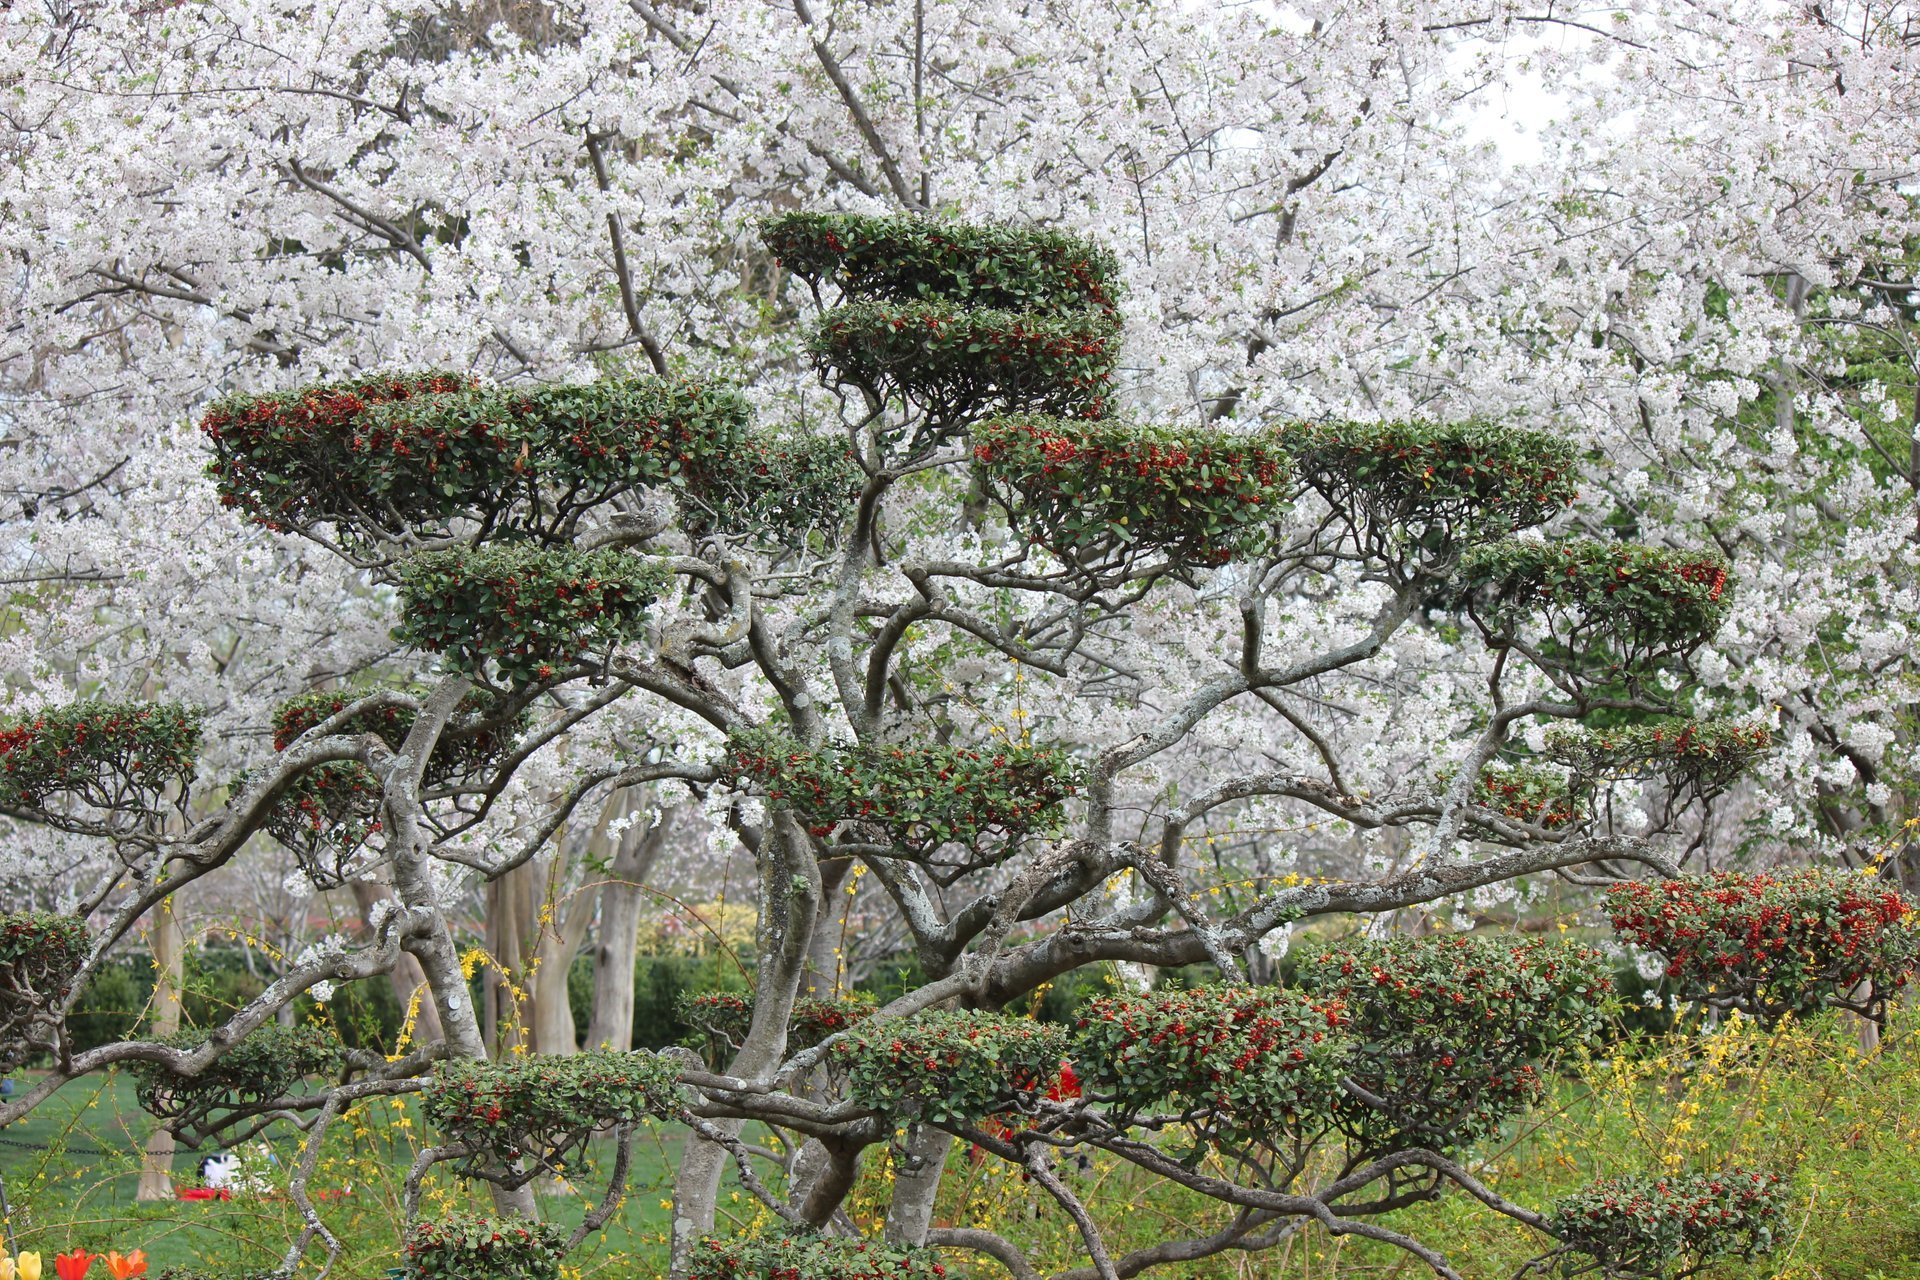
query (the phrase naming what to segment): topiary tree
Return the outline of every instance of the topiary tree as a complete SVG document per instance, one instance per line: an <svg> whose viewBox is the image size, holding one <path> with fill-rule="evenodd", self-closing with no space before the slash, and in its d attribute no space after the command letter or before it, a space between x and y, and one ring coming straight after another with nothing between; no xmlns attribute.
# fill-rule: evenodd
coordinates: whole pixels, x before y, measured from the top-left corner
<svg viewBox="0 0 1920 1280"><path fill-rule="evenodd" d="M1472 1178L1460 1156L1534 1101L1558 1054L1591 1041L1609 994L1595 955L1571 944L1439 935L1330 941L1309 951L1292 986L1253 982L1294 927L1508 895L1524 880L1602 886L1679 875L1682 814L1766 744L1756 731L1662 736L1695 708L1686 662L1724 620L1733 586L1715 551L1554 537L1583 459L1571 443L1505 423L1140 423L1117 415L1121 287L1111 255L1059 230L795 213L763 227L765 246L823 305L804 346L838 414L823 431L763 432L733 388L668 372L536 388L428 370L222 398L203 417L214 481L235 515L337 551L395 608L393 678L293 702L275 718L275 753L237 780L196 777L192 712L143 706L49 712L5 730L5 812L111 842L114 872L81 903L96 932L85 963L35 997L53 1069L0 1111L5 1125L87 1073L135 1063L155 1104L215 1138L277 1113L304 1117L309 1151L358 1098L422 1092L444 1140L411 1175L443 1159L492 1185L498 1219L415 1223L407 1247L411 1274L551 1276L570 1237L529 1222L528 1178L577 1152L589 1131L673 1115L689 1129L674 1191L673 1275L939 1274L926 1248L984 1252L1023 1278L1037 1273L1012 1240L931 1221L946 1156L957 1137L1017 1167L1073 1219L1100 1280L1285 1240L1304 1224L1401 1248L1448 1277L1450 1262L1379 1217L1453 1188L1600 1261L1657 1254L1508 1201ZM705 1008L711 1063L690 1055L488 1062L450 921L449 878L500 878L528 862L585 802L641 783L682 788L722 812L756 863L757 955L752 998ZM318 946L209 1034L73 1050L56 1031L76 984L163 897L221 869L262 832L322 877L383 866L397 897L365 944ZM446 1038L393 1061L276 1050L275 1015L305 991L385 975L405 952L421 963ZM831 963L840 892L857 866L881 884L924 980L858 1016L801 1003ZM1059 1161L1097 1149L1221 1206L1201 1233L1116 1254ZM1244 869L1199 853L1242 820L1284 817L1354 851L1329 875ZM1089 1004L1070 1027L1024 1017L1044 986L1110 963L1140 970L1211 966L1217 985L1124 991ZM1376 689L1432 681L1463 713L1384 746L1367 719ZM720 1175L728 1161L793 1235L764 1245L712 1239ZM885 1157L895 1168L885 1245L832 1238L833 1223L862 1166ZM786 1185L769 1187L740 1133L755 1121L802 1149ZM1634 826L1599 792L1626 773L1674 796ZM310 1157L291 1176L307 1226L282 1268L333 1237L305 1192ZM190 824L173 811L189 782L226 798ZM1553 736L1604 716L1611 738ZM622 1192L622 1159L589 1232Z"/></svg>

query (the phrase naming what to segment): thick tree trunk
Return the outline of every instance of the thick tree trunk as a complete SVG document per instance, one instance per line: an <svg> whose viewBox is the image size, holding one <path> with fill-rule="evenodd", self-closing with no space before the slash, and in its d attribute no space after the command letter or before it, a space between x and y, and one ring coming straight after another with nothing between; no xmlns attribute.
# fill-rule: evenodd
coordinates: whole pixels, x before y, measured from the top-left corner
<svg viewBox="0 0 1920 1280"><path fill-rule="evenodd" d="M893 1195L885 1227L885 1239L894 1245L925 1245L946 1161L954 1141L951 1135L928 1125L916 1124L911 1128L906 1145L907 1157L896 1170Z"/></svg>
<svg viewBox="0 0 1920 1280"><path fill-rule="evenodd" d="M442 683L422 707L400 758L411 772L398 768L383 781L393 860L393 889L415 925L424 922L425 932L410 937L405 948L418 959L425 973L451 1056L485 1060L489 1055L460 965L459 954L433 883L430 853L431 837L422 824L418 798L422 766L454 708L471 686L467 680L451 679ZM524 1186L513 1192L491 1187L496 1212L534 1218L538 1216L531 1187Z"/></svg>
<svg viewBox="0 0 1920 1280"><path fill-rule="evenodd" d="M759 960L752 1024L727 1073L752 1080L768 1080L784 1056L789 1020L808 961L821 895L821 875L807 836L789 816L775 815L756 850L760 912L756 942ZM676 1182L670 1249L671 1280L685 1280L697 1239L713 1230L722 1170L730 1157L721 1146L689 1132ZM743 1126L739 1121L717 1122L731 1136L737 1136Z"/></svg>
<svg viewBox="0 0 1920 1280"><path fill-rule="evenodd" d="M388 977L403 1017L413 1009L414 1022L409 1045L431 1044L444 1038L437 1008L428 991L425 973L417 957L403 952ZM392 901L392 893L386 885L372 880L354 880L349 884L361 917L371 933L370 919L377 903Z"/></svg>
<svg viewBox="0 0 1920 1280"><path fill-rule="evenodd" d="M150 941L155 971L151 1032L155 1036L167 1036L180 1030L184 960L184 939L173 907L174 899L168 896L155 909ZM176 1147L175 1135L165 1127L155 1130L146 1144L136 1195L136 1201L173 1201L172 1165Z"/></svg>
<svg viewBox="0 0 1920 1280"><path fill-rule="evenodd" d="M606 883L601 887L597 943L593 949L593 992L586 1046L626 1051L632 1047L635 972L638 955L638 931L644 904L642 888L666 844L678 809L663 810L658 821L644 828L637 823L620 833ZM628 810L627 792L620 792L608 803L609 817Z"/></svg>

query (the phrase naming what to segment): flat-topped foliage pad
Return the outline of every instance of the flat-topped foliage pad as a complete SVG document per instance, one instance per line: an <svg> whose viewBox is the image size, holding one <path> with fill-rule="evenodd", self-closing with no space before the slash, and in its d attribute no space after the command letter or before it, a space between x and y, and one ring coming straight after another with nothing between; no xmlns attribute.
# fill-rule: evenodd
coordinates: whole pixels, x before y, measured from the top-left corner
<svg viewBox="0 0 1920 1280"><path fill-rule="evenodd" d="M350 489L366 486L341 483L364 470L380 470L364 456L382 451L395 458L396 482L385 485L391 502L418 498L424 507L402 506L378 513L380 518L406 521L436 514L445 498L429 494L424 483L401 483L398 476L418 476L437 464L441 450L431 448L407 464L391 448L377 449L358 434L361 418L378 405L467 389L477 385L469 376L443 371L378 375L312 385L287 392L231 395L215 402L203 416L200 425L216 453L208 469L223 503L274 529L287 529L371 514L371 489L365 499L369 507L355 510ZM450 459L448 483L461 489L460 461Z"/></svg>
<svg viewBox="0 0 1920 1280"><path fill-rule="evenodd" d="M405 560L398 569L404 614L393 634L401 643L443 655L453 669L476 677L493 670L509 686L520 688L548 678L592 654L604 655L616 643L639 636L645 627L647 611L670 578L661 562L614 549L587 551L517 543L429 552Z"/></svg>
<svg viewBox="0 0 1920 1280"><path fill-rule="evenodd" d="M334 526L353 541L468 521L484 536L565 537L583 515L640 489L668 488L684 500L690 530L781 535L818 526L848 506L864 478L843 442L755 432L748 403L737 388L719 381L631 375L586 383L487 385L455 375L423 374L317 386L286 393L227 397L207 412L201 425L217 450L212 469L225 502L278 529ZM779 485L785 501L766 491Z"/></svg>
<svg viewBox="0 0 1920 1280"><path fill-rule="evenodd" d="M1090 310L1056 313L964 308L945 301L901 302L863 301L826 313L809 340L809 351L824 376L905 396L947 421L993 413L1030 412L1096 419L1106 414L1119 344L1118 323L1104 313Z"/></svg>
<svg viewBox="0 0 1920 1280"><path fill-rule="evenodd" d="M1182 563L1217 564L1263 547L1270 526L1286 509L1291 473L1287 455L1272 437L1140 426L1118 421L1085 422L1027 415L981 423L971 431L976 472L1006 508L1015 526L1032 539L1071 559L1109 557L1130 549L1157 550Z"/></svg>
<svg viewBox="0 0 1920 1280"><path fill-rule="evenodd" d="M1500 640L1516 636L1532 619L1542 621L1575 662L1584 664L1601 651L1618 667L1635 667L1665 656L1684 655L1713 637L1724 621L1731 605L1729 563L1714 551L1682 551L1630 543L1577 540L1542 542L1508 540L1470 550L1463 559L1459 577L1462 592L1476 616Z"/></svg>
<svg viewBox="0 0 1920 1280"><path fill-rule="evenodd" d="M1338 1001L1320 1001L1301 991L1269 987L1207 986L1092 1000L1080 1013L1072 1048L1074 1068L1089 1090L1112 1098L1111 1109L1127 1118L1157 1113L1189 1116L1200 1139L1230 1142L1283 1140L1286 1134L1319 1129L1338 1086L1348 1014Z"/></svg>
<svg viewBox="0 0 1920 1280"><path fill-rule="evenodd" d="M1295 983L1319 1000L1338 1003L1347 1011L1349 1048L1342 1065L1343 1074L1365 1093L1339 1092L1332 1118L1361 1150L1382 1154L1412 1146L1447 1151L1496 1133L1505 1120L1534 1104L1543 1089L1543 1073L1554 1054L1591 1043L1602 1029L1612 989L1607 962L1600 951L1561 941L1479 934L1351 940L1322 947L1303 958Z"/></svg>
<svg viewBox="0 0 1920 1280"><path fill-rule="evenodd" d="M200 742L202 711L171 703L85 699L0 722L0 808L37 809L55 797L65 797L102 809L149 811L169 788L187 784L193 776Z"/></svg>
<svg viewBox="0 0 1920 1280"><path fill-rule="evenodd" d="M891 1116L921 1118L936 1124L966 1124L999 1112L1015 1110L1057 1081L1068 1038L1063 1027L1013 1016L982 1011L934 1011L899 1019L867 1020L852 1027L828 1052L847 1072L847 1095L862 1105Z"/></svg>
<svg viewBox="0 0 1920 1280"><path fill-rule="evenodd" d="M871 823L885 828L890 841L906 853L922 857L949 843L974 847L991 838L1009 839L1054 827L1060 821L1062 804L1077 788L1080 771L1063 748L1008 744L978 748L929 744L808 747L774 733L755 731L736 734L729 741L728 766L773 802L793 810L814 835L827 835L841 822Z"/></svg>
<svg viewBox="0 0 1920 1280"><path fill-rule="evenodd" d="M191 1122L222 1110L232 1110L271 1101L287 1094L307 1076L335 1071L341 1062L341 1045L332 1032L311 1024L291 1026L270 1022L247 1034L196 1075L179 1075L160 1063L139 1060L131 1065L140 1106L156 1118ZM189 1030L157 1038L156 1043L179 1049L196 1049L208 1040L205 1030Z"/></svg>
<svg viewBox="0 0 1920 1280"><path fill-rule="evenodd" d="M1660 778L1672 789L1687 788L1705 796L1719 792L1747 771L1774 743L1770 726L1758 720L1703 720L1667 718L1649 723L1614 727L1559 726L1547 731L1542 755L1569 767L1580 781L1608 781L1631 778Z"/></svg>
<svg viewBox="0 0 1920 1280"><path fill-rule="evenodd" d="M1047 228L998 224L963 224L906 216L874 217L842 214L794 213L767 220L762 226L763 239L781 266L813 284L832 282L848 296L895 302L940 299L1001 310L1036 311L1091 308L1112 310L1118 298L1118 263L1109 250L1081 238Z"/></svg>
<svg viewBox="0 0 1920 1280"><path fill-rule="evenodd" d="M1920 923L1912 901L1867 873L1824 867L1807 867L1774 873L1730 872L1620 885L1609 891L1605 907L1617 934L1667 960L1665 976L1679 999L1739 1010L1770 1025L1787 1015L1808 1013L1825 1005L1852 1008L1877 1017L1886 999L1909 983L1920 963ZM1854 994L1861 983L1871 984L1864 999Z"/></svg>
<svg viewBox="0 0 1920 1280"><path fill-rule="evenodd" d="M1475 422L1444 424L1389 422L1367 423L1292 424L1278 434L1306 485L1354 522L1418 538L1438 525L1456 537L1497 538L1545 522L1570 504L1576 495L1577 453L1568 442L1547 433Z"/></svg>
<svg viewBox="0 0 1920 1280"><path fill-rule="evenodd" d="M695 1245L690 1261L689 1280L939 1280L948 1274L935 1250L892 1246L881 1241L804 1233L780 1233L760 1238L703 1238Z"/></svg>
<svg viewBox="0 0 1920 1280"><path fill-rule="evenodd" d="M492 1218L466 1214L454 1214L442 1219L417 1223L407 1235L403 1251L405 1280L559 1280L569 1232L559 1225L522 1218Z"/></svg>
<svg viewBox="0 0 1920 1280"><path fill-rule="evenodd" d="M573 1055L521 1055L490 1062L461 1059L441 1064L421 1095L424 1113L449 1141L464 1143L471 1153L467 1162L477 1167L529 1158L542 1167L557 1166L584 1149L595 1130L673 1115L680 1104L677 1064L650 1053L597 1051Z"/></svg>
<svg viewBox="0 0 1920 1280"><path fill-rule="evenodd" d="M1787 1188L1777 1174L1734 1168L1714 1173L1633 1174L1603 1179L1557 1202L1547 1228L1571 1250L1593 1261L1562 1266L1562 1275L1596 1271L1612 1280L1659 1280L1675 1272L1690 1274L1717 1257L1750 1258L1773 1249L1779 1236L1791 1229Z"/></svg>
<svg viewBox="0 0 1920 1280"><path fill-rule="evenodd" d="M1574 824L1583 817L1583 810L1570 792L1567 779L1551 770L1521 764L1500 764L1487 767L1476 782L1470 797L1473 803L1495 811L1514 821L1554 829Z"/></svg>

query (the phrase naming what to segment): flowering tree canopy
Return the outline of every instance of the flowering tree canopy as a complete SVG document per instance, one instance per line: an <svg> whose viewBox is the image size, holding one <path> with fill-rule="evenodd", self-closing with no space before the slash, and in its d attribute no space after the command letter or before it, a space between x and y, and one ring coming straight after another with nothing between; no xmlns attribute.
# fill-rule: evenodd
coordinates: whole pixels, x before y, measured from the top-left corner
<svg viewBox="0 0 1920 1280"><path fill-rule="evenodd" d="M1643 4L1602 26L1454 0L1185 11L1027 4L770 8L758 3L367 4L327 18L288 0L221 6L9 6L0 11L0 240L12 306L0 342L9 448L23 463L3 520L20 622L5 633L7 885L93 930L72 973L0 967L12 1033L53 1054L54 1072L0 1108L3 1125L84 1074L131 1062L189 1093L302 992L421 965L450 1060L485 1057L448 918L456 894L529 865L582 806L641 783L690 791L748 847L758 869L758 967L724 1063L678 1063L677 1113L692 1129L675 1196L675 1274L708 1264L718 1176L751 1119L818 1141L820 1176L776 1201L796 1229L826 1223L899 1114L911 1128L888 1222L893 1246L1017 1250L929 1224L942 1158L957 1130L1071 1205L1051 1153L1097 1146L1231 1206L1230 1231L1112 1258L1084 1213L1088 1263L1103 1278L1206 1252L1272 1246L1307 1219L1442 1260L1363 1210L1454 1187L1565 1242L1566 1223L1474 1190L1447 1151L1519 1106L1552 1051L1581 1042L1598 989L1581 960L1490 955L1478 980L1565 992L1555 1019L1486 1045L1485 1080L1449 1096L1420 1055L1465 1034L1417 1029L1444 946L1352 955L1281 998L1264 982L1290 929L1313 918L1489 906L1536 883L1671 882L1691 849L1803 849L1908 875L1914 541L1912 46L1870 7ZM1074 1027L1089 1061L977 1082L984 1103L934 1117L861 1084L895 1041L977 1064L979 1042L1051 1040L1008 1014L1047 982L1104 963L1218 968L1222 988L1190 1000L1321 1150L1370 1155L1328 1183L1255 1152L1203 1177L1132 1123L1192 1103L1210 1146L1242 1134L1251 1104ZM361 943L317 946L211 1033L73 1051L60 1028L78 985L163 900L260 857L263 832L320 883L379 873L397 896ZM865 872L927 976L921 987L821 1039L793 1033L840 883ZM326 1127L353 1090L426 1090L425 1055L288 1077L269 1052L204 1118L276 1102ZM1519 163L1467 135L1463 65L1505 88L1542 68L1564 109ZM467 1222L413 1241L455 1270L505 1234ZM564 1243L519 1227L512 1265L536 1275ZM1182 1016L1159 991L1109 1010L1139 1026ZM477 1159L514 1214L512 1158ZM275 707L318 689L344 700L276 721ZM988 814L931 788L959 777L991 799ZM1514 24L1571 41L1543 52L1512 45Z"/></svg>

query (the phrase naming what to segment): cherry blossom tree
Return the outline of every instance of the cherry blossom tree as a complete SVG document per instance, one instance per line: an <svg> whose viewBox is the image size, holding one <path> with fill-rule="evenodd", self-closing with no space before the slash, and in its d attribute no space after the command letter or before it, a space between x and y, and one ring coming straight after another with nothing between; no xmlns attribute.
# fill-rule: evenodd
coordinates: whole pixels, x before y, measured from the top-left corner
<svg viewBox="0 0 1920 1280"><path fill-rule="evenodd" d="M23 604L3 643L21 725L96 726L83 693L179 759L114 755L111 794L63 785L7 806L32 827L10 879L117 939L157 902L239 858L298 856L311 881L391 876L370 948L322 944L204 1044L113 1046L48 1078L141 1060L190 1080L300 990L420 963L453 1056L484 1056L446 922L451 896L544 856L559 825L618 786L693 787L760 862L761 985L727 1058L684 1076L701 1091L676 1214L676 1266L691 1267L741 1121L770 1118L808 1135L790 1213L824 1222L889 1115L911 1122L889 1234L919 1245L953 1132L1045 1173L1053 1136L1135 1155L1128 1123L1187 1085L1099 1079L1079 1101L1040 1078L1002 1079L979 1113L930 1114L919 1099L815 1094L889 1047L852 1036L789 1053L792 1006L833 967L821 914L850 881L898 914L931 980L887 1020L951 1002L989 1012L1089 962L1262 968L1305 915L1490 908L1540 874L1599 879L1786 847L1914 874L1904 846L1914 550L1910 37L1899 10L1534 12L1517 6L1332 4L1202 15L1055 6L249 5L13 6L5 12L7 333L8 576ZM1090 293L1068 305L1045 284L857 271L806 221L763 243L760 218L796 206L1040 221L1088 238ZM1269 1131L1222 1249L1268 1238L1383 1179L1408 1195L1461 1181L1432 1132L1420 1163L1338 1190L1292 1188ZM554 423L633 422L639 414L691 433L690 458L553 478ZM593 600L592 644L463 632L531 580ZM1491 97L1538 79L1562 104L1529 163L1508 162L1464 127ZM837 809L911 791L914 768L1000 785L993 814ZM1471 461L1519 482L1436 498L1366 459ZM1614 573L1679 583L1656 621L1622 622L1579 586ZM528 445L512 484L469 418L409 418L414 403L484 405ZM274 472L273 423L387 435ZM1234 502L1171 510L1196 446L1229 471ZM1648 741L1606 746L1551 730L1605 707L1636 717ZM328 1118L364 1089L417 1089L423 1059L316 1096L303 1115ZM461 444L446 472L421 479L395 449L429 426ZM515 1209L527 1151L462 1158ZM1271 1049L1304 1024L1300 1008L1236 1007ZM1169 480L1114 494L1105 472L1167 463ZM1206 1098L1221 1143L1246 1099ZM343 488L341 467L370 446L385 462ZM207 401L225 401L208 485ZM189 707L156 727L125 708ZM970 346L1008 356L998 382Z"/></svg>

